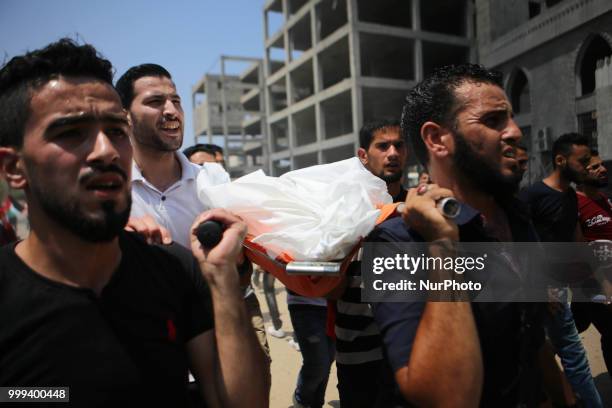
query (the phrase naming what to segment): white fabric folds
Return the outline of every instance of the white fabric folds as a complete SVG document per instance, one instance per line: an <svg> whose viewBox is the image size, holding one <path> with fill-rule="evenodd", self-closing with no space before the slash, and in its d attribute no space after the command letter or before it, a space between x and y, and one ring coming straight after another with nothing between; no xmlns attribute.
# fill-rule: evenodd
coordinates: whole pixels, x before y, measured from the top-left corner
<svg viewBox="0 0 612 408"><path fill-rule="evenodd" d="M326 261L340 259L347 255L355 244L373 229L379 213L375 206L389 203L393 200L387 191L386 183L366 170L357 158L310 167L289 172L279 177L270 177L260 170L242 177L230 183L211 186L206 180L198 178L198 196L206 206L213 208L224 208L242 217L248 225L249 233L255 236L254 242L265 247L273 256L285 251L297 261Z"/></svg>

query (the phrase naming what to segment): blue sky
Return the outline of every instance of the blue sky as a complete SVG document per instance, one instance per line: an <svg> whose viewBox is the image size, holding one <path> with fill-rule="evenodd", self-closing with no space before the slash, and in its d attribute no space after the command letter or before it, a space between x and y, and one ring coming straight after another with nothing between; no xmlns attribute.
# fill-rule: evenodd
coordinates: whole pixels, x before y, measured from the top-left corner
<svg viewBox="0 0 612 408"><path fill-rule="evenodd" d="M0 61L43 46L64 36L77 37L94 45L105 57L111 60L116 70L115 80L131 66L146 62L153 62L164 66L171 72L183 101L185 112L185 147L193 143L191 109L191 86L197 82L205 72L212 68L220 70L218 62L220 54L263 57L263 0L179 0L175 1L143 0L0 0ZM228 69L235 70L243 67L235 66Z"/></svg>

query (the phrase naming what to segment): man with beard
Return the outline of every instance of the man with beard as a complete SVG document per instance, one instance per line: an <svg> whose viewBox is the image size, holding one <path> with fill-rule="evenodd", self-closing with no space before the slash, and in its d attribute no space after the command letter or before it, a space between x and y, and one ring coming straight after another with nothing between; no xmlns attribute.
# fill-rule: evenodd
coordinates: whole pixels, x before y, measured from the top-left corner
<svg viewBox="0 0 612 408"><path fill-rule="evenodd" d="M587 168L588 173L582 184L577 185L577 190L579 217L579 221L583 235L586 241L606 240L612 242L612 201L598 190L608 186L608 172L597 152L592 150L590 163ZM610 305L587 302L572 303L572 309L579 332L586 330L591 322L601 334L601 348L608 372L612 375L612 314ZM609 295L610 281L603 281L604 292Z"/></svg>
<svg viewBox="0 0 612 408"><path fill-rule="evenodd" d="M336 338L336 362L340 403L345 408L363 408L388 407L393 401L393 377L383 357L381 335L372 317L372 312L369 304L361 301L361 276L360 263L354 261L348 269L346 283L340 291L343 292L336 304L335 334ZM399 121L389 120L378 120L363 124L359 134L360 147L357 153L362 164L374 175L386 182L388 191L394 202L404 202L407 192L402 186L401 181L408 157L406 141L401 134Z"/></svg>
<svg viewBox="0 0 612 408"><path fill-rule="evenodd" d="M582 183L588 174L587 169L591 156L588 139L576 133L562 134L554 143L552 150L553 171L547 177L521 192L521 199L529 205L534 223L541 241L546 242L582 242L583 238L578 221L578 204L576 193L569 183ZM574 391L580 396L587 407L601 407L602 403L592 377L586 353L579 336L567 298L567 290L563 289L560 293L561 304L552 303L545 322L548 335L560 358L566 375Z"/></svg>
<svg viewBox="0 0 612 408"><path fill-rule="evenodd" d="M416 156L426 168L436 184L424 184L409 191L403 215L382 223L367 237L369 242L427 242L430 256L443 258L455 255L455 241L535 241L537 236L529 219L513 199L518 179L515 149L521 138L521 132L512 118L512 108L501 86L501 75L478 65L466 64L440 68L409 92L403 110L401 125L403 135L411 140ZM385 302L372 304L374 317L382 333L385 352L404 400L415 406L529 406L536 406L541 399L541 379L551 379L547 384L556 401L560 401L559 374L551 354L543 347L544 335L534 306L517 303L481 303L428 301L424 302ZM455 220L443 216L436 203L443 198L454 196L461 204L460 214ZM385 245L386 251L385 256L395 256L394 245ZM540 378L538 365L553 375ZM501 268L495 273L508 275L510 268ZM453 299L465 299L460 292ZM444 279L444 270L435 271Z"/></svg>
<svg viewBox="0 0 612 408"><path fill-rule="evenodd" d="M143 64L130 68L117 82L116 87L124 107L129 113L133 128L132 143L134 151L134 161L132 169L132 192L133 198L132 217L152 216L155 222L168 230L173 240L188 248L190 240L190 227L196 216L206 209L197 197L196 180L199 176L211 184L229 183L229 175L216 163L204 163L201 167L190 162L186 157L178 151L183 141L183 125L184 116L180 98L169 72L164 68L155 64Z"/></svg>
<svg viewBox="0 0 612 408"><path fill-rule="evenodd" d="M151 231L155 232L158 224L168 230L173 240L184 246L189 246L191 237L190 228L195 218L203 211L207 209L198 198L196 181L213 185L229 182L229 176L218 163L203 163L201 166L190 162L187 157L178 151L183 141L183 126L184 116L180 97L170 74L166 69L156 64L142 64L129 69L118 80L116 86L124 108L128 110L133 126L133 133L131 139L134 152L132 171L132 192L133 202L130 226L140 232L151 235ZM244 259L239 268L247 309L258 339L269 360L269 349L264 329L263 318L258 301L250 285L251 263ZM153 217L155 223L147 222Z"/></svg>
<svg viewBox="0 0 612 408"><path fill-rule="evenodd" d="M394 202L404 201L407 193L403 188L401 182L407 158L407 148L405 140L401 135L399 121L381 120L371 122L364 124L359 133L360 148L357 153L360 160L364 166L374 175L386 182L388 192L392 197Z"/></svg>
<svg viewBox="0 0 612 408"><path fill-rule="evenodd" d="M588 173L583 183L577 185L577 190L579 220L583 235L586 241L603 240L612 240L612 200L599 191L608 186L608 172L601 159L597 151L592 151L590 161L587 169Z"/></svg>
<svg viewBox="0 0 612 408"><path fill-rule="evenodd" d="M71 406L86 407L146 406L187 406L187 375L189 366L206 390L209 406L268 406L264 376L264 358L249 327L241 297L235 265L247 227L230 213L218 209L201 215L193 226L212 218L226 225L222 241L215 248L203 250L192 232L191 247L194 257L179 246L163 248L145 244L137 235L123 231L130 213L131 127L112 83L112 65L90 45L80 46L67 38L43 48L12 59L0 71L0 161L2 173L13 188L24 189L29 209L30 233L27 238L0 251L0 387L68 386Z"/></svg>

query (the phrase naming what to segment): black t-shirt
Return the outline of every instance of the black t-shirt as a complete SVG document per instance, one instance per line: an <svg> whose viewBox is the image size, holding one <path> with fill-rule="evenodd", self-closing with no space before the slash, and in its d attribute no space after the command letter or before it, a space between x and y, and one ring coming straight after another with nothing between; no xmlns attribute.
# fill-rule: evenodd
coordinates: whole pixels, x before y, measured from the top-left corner
<svg viewBox="0 0 612 408"><path fill-rule="evenodd" d="M394 198L393 196L393 201L394 203L399 202L403 202L406 200L407 194L407 190L406 190L402 187L400 187L400 191Z"/></svg>
<svg viewBox="0 0 612 408"><path fill-rule="evenodd" d="M529 205L533 222L541 241L546 242L573 242L575 239L575 232L578 219L578 204L576 194L574 190L570 188L565 192L558 191L550 187L540 180L520 193L520 199Z"/></svg>
<svg viewBox="0 0 612 408"><path fill-rule="evenodd" d="M70 406L97 407L142 406L185 406L187 401L188 361L185 344L195 336L213 328L211 299L208 289L191 254L178 244L165 247L149 246L133 234L122 233L120 237L122 260L117 270L99 296L89 289L71 287L45 278L27 267L15 253L15 244L0 248L0 386L70 386Z"/></svg>

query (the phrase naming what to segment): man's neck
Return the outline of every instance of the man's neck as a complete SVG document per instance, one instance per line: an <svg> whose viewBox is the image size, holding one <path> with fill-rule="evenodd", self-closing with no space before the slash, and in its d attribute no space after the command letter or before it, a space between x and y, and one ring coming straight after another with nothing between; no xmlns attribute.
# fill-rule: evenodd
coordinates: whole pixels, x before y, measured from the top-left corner
<svg viewBox="0 0 612 408"><path fill-rule="evenodd" d="M486 227L490 234L501 241L512 241L512 237L506 213L500 206L493 195L484 191L473 184L469 179L456 176L457 171L451 170L447 170L432 175L440 187L446 188L452 190L456 198L460 201L479 211L486 220Z"/></svg>
<svg viewBox="0 0 612 408"><path fill-rule="evenodd" d="M387 183L388 193L392 196L390 197L394 198L400 193L401 189L401 182L399 179L398 181Z"/></svg>
<svg viewBox="0 0 612 408"><path fill-rule="evenodd" d="M26 265L39 274L49 279L66 285L91 289L100 294L119 265L122 255L117 237L106 243L94 243L86 241L51 220L39 219L34 216L30 216L31 232L25 240L17 244L16 253Z"/></svg>
<svg viewBox="0 0 612 408"><path fill-rule="evenodd" d="M553 189L561 192L565 192L569 190L570 186L570 181L565 179L561 174L560 170L556 169L547 177L543 179L544 184Z"/></svg>
<svg viewBox="0 0 612 408"><path fill-rule="evenodd" d="M134 159L144 178L160 191L164 191L179 180L182 174L181 166L174 151L162 151L151 149L145 146L140 146L134 145Z"/></svg>

